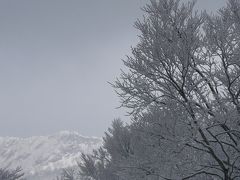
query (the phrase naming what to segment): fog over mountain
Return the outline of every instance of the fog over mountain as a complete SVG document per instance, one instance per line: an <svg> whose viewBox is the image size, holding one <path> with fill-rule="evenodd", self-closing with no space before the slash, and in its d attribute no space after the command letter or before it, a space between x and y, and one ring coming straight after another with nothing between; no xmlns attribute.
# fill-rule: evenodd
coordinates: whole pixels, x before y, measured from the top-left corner
<svg viewBox="0 0 240 180"><path fill-rule="evenodd" d="M33 180L47 180L55 178L57 174L58 175L62 168L66 168L75 166L77 161L82 153L90 153L102 144L102 139L95 137L85 137L76 132L62 131L61 132L54 134L46 136L37 136L24 138L12 137L0 137L0 165L4 165L6 167L10 168L14 168L17 166L21 166L26 175L25 178Z"/></svg>

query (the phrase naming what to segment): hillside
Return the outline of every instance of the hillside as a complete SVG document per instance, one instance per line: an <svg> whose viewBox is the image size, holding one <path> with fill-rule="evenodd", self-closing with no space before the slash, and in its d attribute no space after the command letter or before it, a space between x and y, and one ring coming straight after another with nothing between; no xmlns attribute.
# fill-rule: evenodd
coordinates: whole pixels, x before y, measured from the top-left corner
<svg viewBox="0 0 240 180"><path fill-rule="evenodd" d="M33 180L49 180L54 178L60 171L63 168L71 167L76 165L76 160L80 158L81 153L91 153L93 149L98 148L102 144L102 140L100 138L92 137L85 137L76 132L64 131L48 136L37 136L25 138L11 137L0 137L0 166L3 167L13 168L17 166L21 166L26 174L26 178Z"/></svg>

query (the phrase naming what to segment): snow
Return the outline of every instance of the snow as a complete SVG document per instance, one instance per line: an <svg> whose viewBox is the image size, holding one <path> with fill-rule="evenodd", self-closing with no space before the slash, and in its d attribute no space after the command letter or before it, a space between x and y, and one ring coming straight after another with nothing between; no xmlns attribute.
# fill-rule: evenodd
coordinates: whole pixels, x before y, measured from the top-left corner
<svg viewBox="0 0 240 180"><path fill-rule="evenodd" d="M83 136L76 132L64 131L47 136L35 136L26 138L10 137L0 137L0 164L2 168L6 167L13 168L17 166L21 166L26 174L26 175L41 176L41 179L43 179L44 173L49 174L49 172L59 171L63 168L72 167L76 165L76 160L79 160L81 153L91 153L93 149L95 149L102 145L102 139L100 138Z"/></svg>

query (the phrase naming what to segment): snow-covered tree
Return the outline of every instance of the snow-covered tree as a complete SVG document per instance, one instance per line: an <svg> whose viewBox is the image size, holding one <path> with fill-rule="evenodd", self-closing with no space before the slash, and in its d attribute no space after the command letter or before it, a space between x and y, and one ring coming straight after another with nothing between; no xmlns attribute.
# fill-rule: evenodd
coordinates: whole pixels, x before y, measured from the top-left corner
<svg viewBox="0 0 240 180"><path fill-rule="evenodd" d="M0 180L21 180L23 178L24 174L22 171L23 170L19 167L17 168L12 170L4 168L0 168Z"/></svg>
<svg viewBox="0 0 240 180"><path fill-rule="evenodd" d="M133 122L129 125L125 125L120 121L115 121L104 138L104 145L101 150L105 156L100 155L98 150L95 155L84 156L84 163L81 167L83 174L87 175L96 180L101 180L100 173L107 171L113 177L122 180L156 180L165 179L169 180L184 179L216 179L229 180L240 179L240 41L240 0L228 0L227 5L219 10L217 14L210 15L205 12L197 13L194 9L195 2L183 3L179 0L153 0L144 8L145 14L143 20L136 21L135 27L140 30L139 43L132 50L132 55L127 57L124 63L127 68L116 81L113 85L122 101L122 106L128 108Z"/></svg>
<svg viewBox="0 0 240 180"><path fill-rule="evenodd" d="M221 179L235 179L240 177L240 149L239 145L240 131L240 105L239 101L240 97L240 40L240 0L229 0L227 6L219 10L218 15L208 15L205 13L198 13L193 10L194 2L182 4L177 0L161 0L152 2L144 8L146 14L143 21L137 21L135 25L141 32L140 41L135 48L132 49L132 56L127 57L124 63L129 70L122 73L120 78L116 82L114 86L122 100L122 106L132 109L131 114L136 117L140 114L148 112L151 107L157 108L161 113L177 111L180 116L175 116L176 122L185 126L176 138L182 137L178 144L189 152L196 153L203 153L207 161L202 161L187 176L185 172L190 169L181 169L185 166L180 167L182 172L181 179L187 179L204 175ZM171 176L165 178L179 178L179 176L173 172ZM187 133L186 137L181 135Z"/></svg>
<svg viewBox="0 0 240 180"><path fill-rule="evenodd" d="M80 176L79 178L78 176L75 169L73 168L66 168L64 169L63 169L60 176L57 176L56 180L80 180Z"/></svg>
<svg viewBox="0 0 240 180"><path fill-rule="evenodd" d="M80 169L80 174L84 177L90 177L94 180L123 180L117 175L117 171L119 171L119 167L118 165L122 158L126 158L128 156L129 152L129 144L130 146L128 132L129 132L126 126L124 126L122 121L118 119L117 119L113 121L112 126L105 134L103 146L93 152L93 154L89 155L82 154L82 157L78 164L78 165Z"/></svg>

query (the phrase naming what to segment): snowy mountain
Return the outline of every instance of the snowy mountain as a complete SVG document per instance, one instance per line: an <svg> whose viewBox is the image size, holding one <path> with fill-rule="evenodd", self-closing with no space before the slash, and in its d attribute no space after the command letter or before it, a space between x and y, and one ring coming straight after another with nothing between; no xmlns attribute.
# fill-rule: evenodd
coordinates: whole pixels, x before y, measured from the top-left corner
<svg viewBox="0 0 240 180"><path fill-rule="evenodd" d="M4 167L13 168L17 166L21 166L26 174L27 179L34 180L51 180L60 172L62 168L72 167L76 165L76 160L80 158L81 153L91 153L93 149L97 148L102 144L102 140L100 138L92 137L85 137L76 132L61 131L61 132L47 136L37 136L25 138L9 137L0 137L0 167Z"/></svg>

